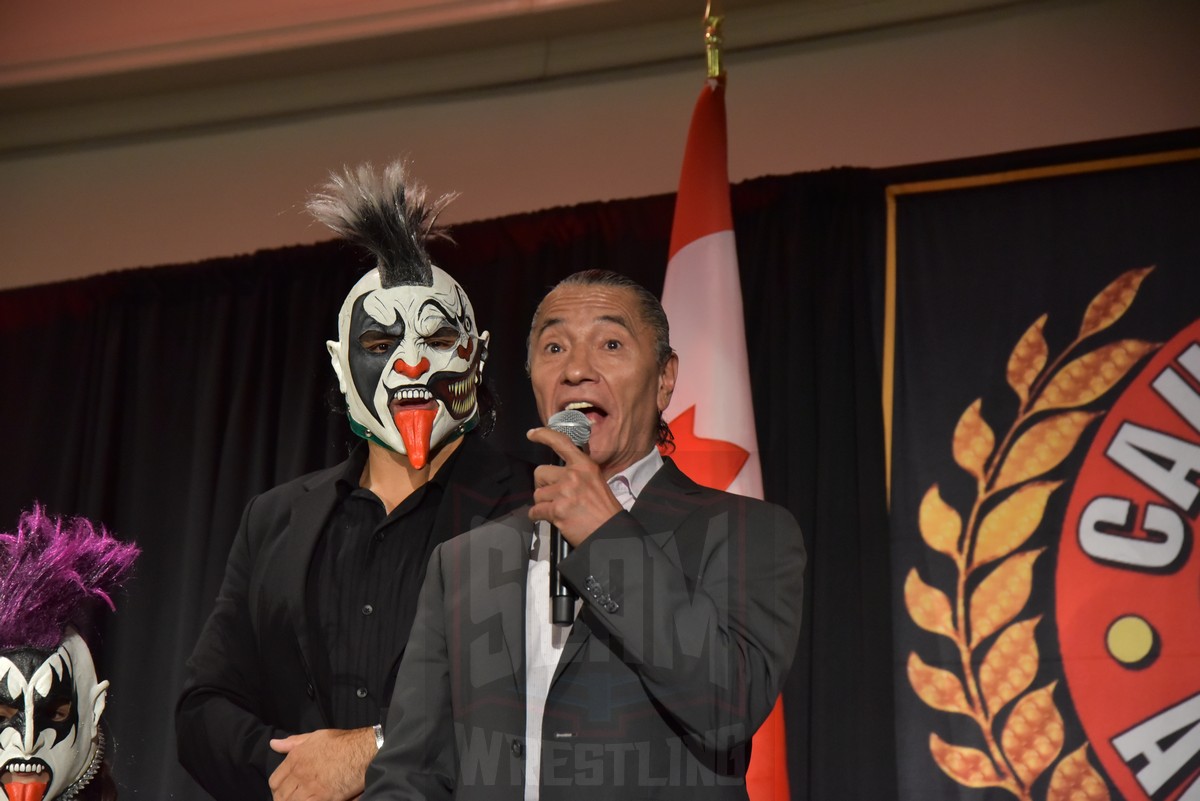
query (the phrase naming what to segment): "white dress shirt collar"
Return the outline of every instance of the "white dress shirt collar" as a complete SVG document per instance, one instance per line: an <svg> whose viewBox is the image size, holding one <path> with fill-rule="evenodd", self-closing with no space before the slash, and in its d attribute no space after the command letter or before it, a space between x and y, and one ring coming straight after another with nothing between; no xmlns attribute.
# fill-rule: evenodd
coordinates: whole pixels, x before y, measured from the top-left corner
<svg viewBox="0 0 1200 801"><path fill-rule="evenodd" d="M608 479L608 484L627 512L652 478L663 465L663 460L656 446L649 453L627 468Z"/></svg>

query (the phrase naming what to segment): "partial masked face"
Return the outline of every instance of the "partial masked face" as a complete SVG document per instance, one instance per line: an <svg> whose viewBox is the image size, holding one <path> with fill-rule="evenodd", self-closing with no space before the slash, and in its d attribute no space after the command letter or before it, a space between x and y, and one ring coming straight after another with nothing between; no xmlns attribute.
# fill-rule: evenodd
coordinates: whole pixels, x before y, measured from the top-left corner
<svg viewBox="0 0 1200 801"><path fill-rule="evenodd" d="M476 387L481 378L489 334L478 332L470 302L460 286L443 270L433 267L434 285L381 288L377 270L366 274L349 293L339 315L339 341L326 343L356 432L406 455L414 468L424 468L431 454L458 432L472 428L478 417Z"/></svg>
<svg viewBox="0 0 1200 801"><path fill-rule="evenodd" d="M98 682L90 652L81 637L71 628L62 645L52 652L30 649L20 649L0 654L0 780L9 801L41 801L56 798L86 772L97 749L99 720L104 708L108 682Z"/></svg>

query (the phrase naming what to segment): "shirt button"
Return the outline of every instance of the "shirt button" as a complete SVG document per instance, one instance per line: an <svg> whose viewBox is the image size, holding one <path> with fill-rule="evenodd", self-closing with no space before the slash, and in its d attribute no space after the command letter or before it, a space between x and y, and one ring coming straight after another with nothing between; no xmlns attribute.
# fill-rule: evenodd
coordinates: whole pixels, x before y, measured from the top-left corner
<svg viewBox="0 0 1200 801"><path fill-rule="evenodd" d="M374 610L373 605L369 604L364 604L361 611L364 616L368 616L372 614Z"/></svg>
<svg viewBox="0 0 1200 801"><path fill-rule="evenodd" d="M384 532L377 532L374 536L375 542L382 542L384 539Z"/></svg>
<svg viewBox="0 0 1200 801"><path fill-rule="evenodd" d="M364 687L360 687L356 690L356 694L358 698L362 699L366 698L368 694L368 690Z"/></svg>
<svg viewBox="0 0 1200 801"><path fill-rule="evenodd" d="M513 740L511 747L511 751L514 757L521 758L523 754L523 747L522 743L518 740Z"/></svg>

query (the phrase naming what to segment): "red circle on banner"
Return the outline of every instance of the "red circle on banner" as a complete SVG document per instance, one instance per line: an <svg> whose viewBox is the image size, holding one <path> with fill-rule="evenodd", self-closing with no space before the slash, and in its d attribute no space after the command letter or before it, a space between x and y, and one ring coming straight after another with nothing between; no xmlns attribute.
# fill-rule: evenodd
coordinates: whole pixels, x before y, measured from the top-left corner
<svg viewBox="0 0 1200 801"><path fill-rule="evenodd" d="M1195 515L1200 506L1196 477L1200 472L1200 323L1198 319L1165 344L1115 402L1096 434L1076 479L1063 524L1056 571L1056 620L1064 673L1076 713L1102 766L1126 799L1176 799L1189 789L1200 793L1200 561L1195 542Z"/></svg>

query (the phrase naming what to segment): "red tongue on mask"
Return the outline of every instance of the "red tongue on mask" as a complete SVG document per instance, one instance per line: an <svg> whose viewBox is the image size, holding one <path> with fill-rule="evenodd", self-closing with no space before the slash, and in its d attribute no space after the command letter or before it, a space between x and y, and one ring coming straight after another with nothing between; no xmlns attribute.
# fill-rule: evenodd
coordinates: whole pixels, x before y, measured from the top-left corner
<svg viewBox="0 0 1200 801"><path fill-rule="evenodd" d="M425 409L399 410L394 413L393 419L405 445L407 455L413 467L419 469L424 467L428 459L432 426L438 410L434 409Z"/></svg>
<svg viewBox="0 0 1200 801"><path fill-rule="evenodd" d="M9 801L41 801L49 785L43 781L23 782L14 782L2 785Z"/></svg>

